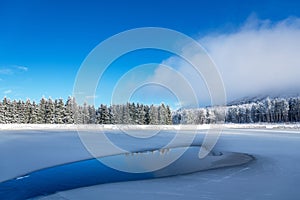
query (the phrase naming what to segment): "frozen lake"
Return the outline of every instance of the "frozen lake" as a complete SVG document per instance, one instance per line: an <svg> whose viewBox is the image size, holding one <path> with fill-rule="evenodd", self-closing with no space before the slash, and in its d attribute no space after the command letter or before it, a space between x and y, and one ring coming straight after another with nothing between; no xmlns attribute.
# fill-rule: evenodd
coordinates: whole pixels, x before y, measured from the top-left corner
<svg viewBox="0 0 300 200"><path fill-rule="evenodd" d="M255 156L256 160L246 165L199 172L187 175L147 180L105 184L65 191L45 197L41 197L37 199L115 199L119 198L130 199L225 199L299 199L300 193L297 185L300 180L300 138L299 131L295 130L285 131L281 130L253 129L231 129L224 130L215 148L215 151L225 151L245 153ZM42 168L89 158L92 158L82 145L76 132L48 131L0 131L0 181L4 181ZM173 138L174 132L163 132L149 140L141 139L130 140L128 136L118 132L108 133L110 138L124 148L134 151L161 147ZM194 144L201 144L204 135L200 132L194 140ZM175 145L185 145L186 141L183 139ZM186 138L191 137L183 132ZM93 133L87 133L93 137Z"/></svg>

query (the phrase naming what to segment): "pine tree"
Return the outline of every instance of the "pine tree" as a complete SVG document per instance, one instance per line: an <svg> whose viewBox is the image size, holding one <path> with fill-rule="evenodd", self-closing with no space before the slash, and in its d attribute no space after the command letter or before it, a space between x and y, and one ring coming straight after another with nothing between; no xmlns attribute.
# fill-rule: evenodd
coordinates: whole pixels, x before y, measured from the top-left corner
<svg viewBox="0 0 300 200"><path fill-rule="evenodd" d="M129 114L130 118L129 119L129 124L136 124L137 116L136 107L134 103L130 104L131 103L128 103L129 107Z"/></svg>
<svg viewBox="0 0 300 200"><path fill-rule="evenodd" d="M142 125L145 124L145 112L143 104L141 104L137 103L136 110L136 124Z"/></svg>
<svg viewBox="0 0 300 200"><path fill-rule="evenodd" d="M90 119L88 106L86 102L84 102L82 109L82 123L84 124L88 124Z"/></svg>
<svg viewBox="0 0 300 200"><path fill-rule="evenodd" d="M89 105L88 107L89 119L88 123L91 124L95 124L96 122L96 111L94 106L93 105Z"/></svg>
<svg viewBox="0 0 300 200"><path fill-rule="evenodd" d="M66 100L64 111L65 111L64 115L63 122L67 124L73 124L77 121L79 121L79 109L74 98L70 97L69 96L67 102Z"/></svg>
<svg viewBox="0 0 300 200"><path fill-rule="evenodd" d="M162 125L167 123L165 122L167 121L166 118L167 114L165 105L162 103L158 108L158 124Z"/></svg>
<svg viewBox="0 0 300 200"><path fill-rule="evenodd" d="M122 124L122 120L123 122L122 118L123 106L121 105L112 105L110 108L110 114L112 117L113 118L112 121L114 124Z"/></svg>
<svg viewBox="0 0 300 200"><path fill-rule="evenodd" d="M54 114L55 118L55 122L53 123L58 124L62 124L64 123L65 111L66 113L65 105L63 101L63 99L59 98L61 99L56 99L54 103L55 110Z"/></svg>
<svg viewBox="0 0 300 200"><path fill-rule="evenodd" d="M78 107L77 105L77 109L76 116L74 114L74 123L77 124L84 124L84 116L83 107L79 105Z"/></svg>
<svg viewBox="0 0 300 200"><path fill-rule="evenodd" d="M150 109L148 105L145 105L144 107L144 111L145 115L144 118L144 123L145 125L149 125L150 121L150 117L149 113Z"/></svg>
<svg viewBox="0 0 300 200"><path fill-rule="evenodd" d="M35 102L34 100L32 104L30 107L30 112L29 123L33 124L37 124L38 123L39 107Z"/></svg>
<svg viewBox="0 0 300 200"><path fill-rule="evenodd" d="M172 114L169 106L167 104L166 109L166 125L171 125L172 123Z"/></svg>
<svg viewBox="0 0 300 200"><path fill-rule="evenodd" d="M150 120L149 124L154 125L155 125L159 124L158 115L158 111L157 106L156 108L153 104L152 106L151 104L149 112Z"/></svg>
<svg viewBox="0 0 300 200"><path fill-rule="evenodd" d="M55 119L55 106L53 101L50 97L47 102L46 100L45 111L45 120L44 120L46 124L54 124L56 120Z"/></svg>
<svg viewBox="0 0 300 200"><path fill-rule="evenodd" d="M122 106L122 124L130 124L131 120L130 115L130 105L128 102L127 104Z"/></svg>
<svg viewBox="0 0 300 200"><path fill-rule="evenodd" d="M116 117L114 112L113 111L111 105L108 109L109 115L109 124L115 124L116 123L115 120Z"/></svg>
<svg viewBox="0 0 300 200"><path fill-rule="evenodd" d="M0 124L4 124L5 122L5 117L4 106L2 102L0 102Z"/></svg>
<svg viewBox="0 0 300 200"><path fill-rule="evenodd" d="M3 101L3 105L4 113L3 111L4 115L4 121L6 124L11 123L12 123L12 117L10 111L10 100L5 97L4 97Z"/></svg>
<svg viewBox="0 0 300 200"><path fill-rule="evenodd" d="M102 104L101 103L99 110L99 116L98 123L101 124L109 124L110 122L109 111L106 105Z"/></svg>
<svg viewBox="0 0 300 200"><path fill-rule="evenodd" d="M40 124L42 124L46 123L46 118L45 120L46 112L46 102L45 98L42 98L40 101L39 105L38 114L37 122Z"/></svg>
<svg viewBox="0 0 300 200"><path fill-rule="evenodd" d="M18 101L14 100L9 104L9 113L10 123L17 123L18 119L17 106L17 102Z"/></svg>
<svg viewBox="0 0 300 200"><path fill-rule="evenodd" d="M27 99L24 105L24 116L23 123L30 123L31 113L31 107L32 107L31 103L29 99Z"/></svg>

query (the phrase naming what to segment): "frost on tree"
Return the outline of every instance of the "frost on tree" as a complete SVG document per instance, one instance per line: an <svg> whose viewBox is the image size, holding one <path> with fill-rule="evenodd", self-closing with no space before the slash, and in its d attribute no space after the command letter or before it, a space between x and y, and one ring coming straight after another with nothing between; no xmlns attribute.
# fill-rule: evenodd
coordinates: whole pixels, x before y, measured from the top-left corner
<svg viewBox="0 0 300 200"><path fill-rule="evenodd" d="M267 98L263 100L247 103L225 106L221 106L192 109L180 109L175 111L171 111L170 106L163 104L150 106L137 103L129 103L118 105L113 105L109 106L102 104L98 107L84 103L83 105L78 105L73 97L68 97L67 101L64 103L63 99L54 99L56 100L42 98L38 103L28 100L24 102L20 100L11 100L4 98L0 104L0 123L21 123L42 124L46 123L53 124L117 124L159 125L180 124L198 124L223 123L224 118L227 123L260 123L262 122L273 123L300 122L300 97L284 98Z"/></svg>
<svg viewBox="0 0 300 200"><path fill-rule="evenodd" d="M218 107L220 106L206 108L188 109L180 109L176 111L173 111L172 116L173 124L199 124L220 123L225 117L225 122L230 123L277 123L296 122L300 122L300 97L284 98L277 98L271 99L269 97L263 100L249 103L238 104L224 107Z"/></svg>

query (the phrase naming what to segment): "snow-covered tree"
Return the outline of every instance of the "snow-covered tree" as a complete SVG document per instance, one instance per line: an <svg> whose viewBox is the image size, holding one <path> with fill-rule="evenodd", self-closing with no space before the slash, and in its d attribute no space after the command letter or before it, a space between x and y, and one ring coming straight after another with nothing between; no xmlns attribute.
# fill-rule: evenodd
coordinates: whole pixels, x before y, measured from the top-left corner
<svg viewBox="0 0 300 200"><path fill-rule="evenodd" d="M159 124L158 113L158 108L156 106L152 105L151 104L149 111L149 120L150 118L149 124L151 125L155 125Z"/></svg>
<svg viewBox="0 0 300 200"><path fill-rule="evenodd" d="M54 124L55 122L55 105L52 99L50 97L46 102L45 109L45 113L44 120L46 124Z"/></svg>
<svg viewBox="0 0 300 200"><path fill-rule="evenodd" d="M54 113L55 119L54 123L58 124L62 124L64 123L65 111L66 113L65 106L63 100L64 99L59 98L61 99L56 100L58 99L55 100L54 105L55 109Z"/></svg>
<svg viewBox="0 0 300 200"><path fill-rule="evenodd" d="M36 101L33 101L30 107L30 112L29 123L33 124L37 124L38 123L39 107L35 102Z"/></svg>
<svg viewBox="0 0 300 200"><path fill-rule="evenodd" d="M166 108L166 123L164 124L168 125L171 125L172 123L172 115L170 107L167 105Z"/></svg>
<svg viewBox="0 0 300 200"><path fill-rule="evenodd" d="M73 97L68 97L68 101L67 99L64 110L65 111L63 121L67 124L71 124L75 123L76 119L78 122L79 114L79 110L75 100Z"/></svg>

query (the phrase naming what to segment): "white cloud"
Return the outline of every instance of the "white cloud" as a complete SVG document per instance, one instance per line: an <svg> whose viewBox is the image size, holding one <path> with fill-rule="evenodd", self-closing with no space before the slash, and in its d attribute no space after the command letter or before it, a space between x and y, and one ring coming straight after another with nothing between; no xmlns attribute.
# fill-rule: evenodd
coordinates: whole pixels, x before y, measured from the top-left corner
<svg viewBox="0 0 300 200"><path fill-rule="evenodd" d="M7 94L8 94L12 93L12 90L6 90L2 93Z"/></svg>
<svg viewBox="0 0 300 200"><path fill-rule="evenodd" d="M22 66L10 66L6 67L0 68L0 74L5 75L12 75L18 72L26 72L28 71L28 67Z"/></svg>
<svg viewBox="0 0 300 200"><path fill-rule="evenodd" d="M16 68L19 70L26 72L28 71L28 67L22 66L17 66Z"/></svg>
<svg viewBox="0 0 300 200"><path fill-rule="evenodd" d="M300 19L289 18L274 24L267 21L262 21L255 19L248 20L247 22L238 32L230 34L222 34L215 36L210 36L200 39L200 42L208 49L209 53L217 65L223 78L226 87L227 93L230 99L237 98L249 95L264 94L287 92L300 92L300 59L298 59L300 52Z"/></svg>
<svg viewBox="0 0 300 200"><path fill-rule="evenodd" d="M246 22L238 31L232 33L210 34L197 40L206 48L218 69L224 82L228 99L231 100L242 97L263 94L298 93L300 92L300 61L299 57L300 53L300 19L296 18L290 18L274 23L269 20L259 20L251 16ZM176 69L188 79L193 88L197 88L199 98L205 103L210 102L209 94L201 77L188 64L177 57L172 57L162 63ZM181 84L173 81L169 74L165 73L161 74L155 73L151 80L158 81L161 79L169 80L170 84L177 84L178 88ZM188 54L192 54L191 56L196 58L202 56L195 54L191 49L182 49ZM157 68L157 72L161 71Z"/></svg>

